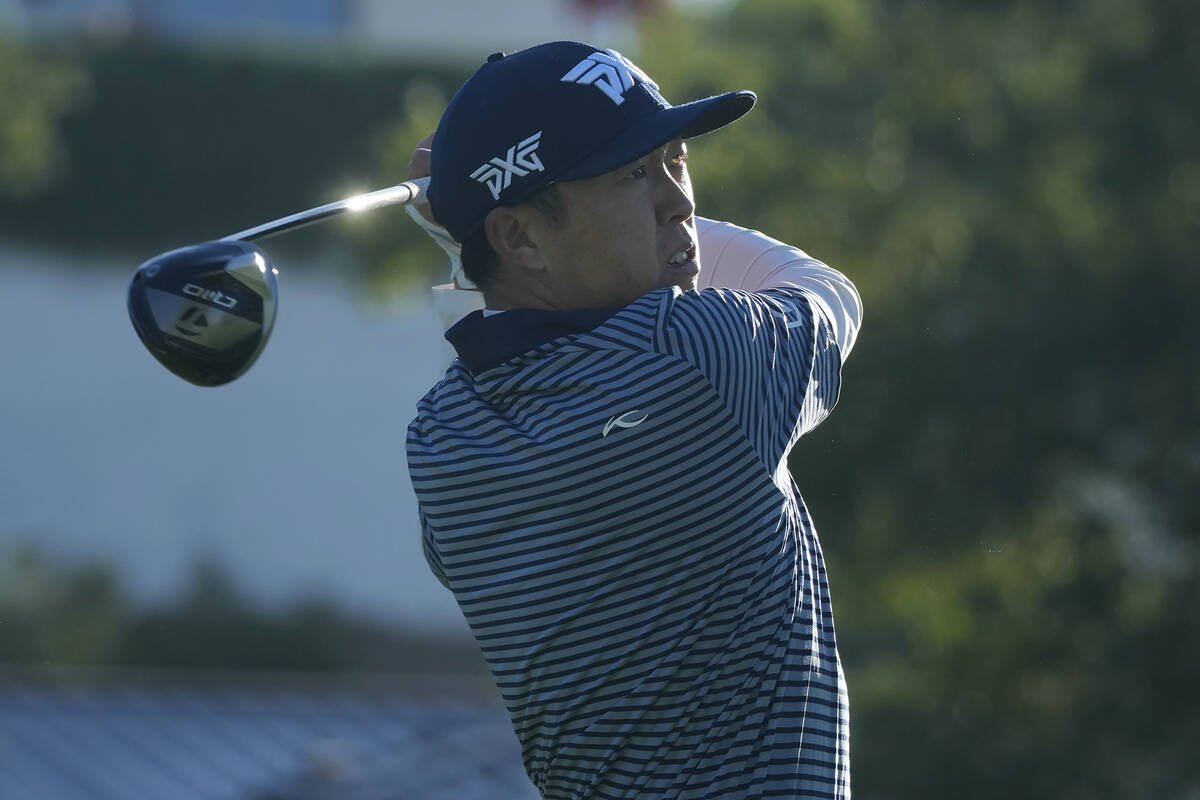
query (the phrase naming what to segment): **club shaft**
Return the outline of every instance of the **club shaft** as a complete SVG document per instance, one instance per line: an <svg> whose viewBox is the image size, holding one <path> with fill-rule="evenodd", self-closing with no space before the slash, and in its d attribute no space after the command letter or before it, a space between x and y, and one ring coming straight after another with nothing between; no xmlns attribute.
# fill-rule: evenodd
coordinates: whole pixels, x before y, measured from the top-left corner
<svg viewBox="0 0 1200 800"><path fill-rule="evenodd" d="M428 177L402 183L391 187L362 194L300 212L223 237L221 241L248 241L260 239L306 226L339 215L393 205L401 205L415 201L424 195L429 183Z"/></svg>

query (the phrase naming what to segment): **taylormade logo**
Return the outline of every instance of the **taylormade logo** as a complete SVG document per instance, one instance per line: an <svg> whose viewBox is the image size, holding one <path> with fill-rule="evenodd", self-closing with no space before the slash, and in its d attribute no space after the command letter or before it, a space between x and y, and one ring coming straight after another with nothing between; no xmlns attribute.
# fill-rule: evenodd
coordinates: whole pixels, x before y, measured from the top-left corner
<svg viewBox="0 0 1200 800"><path fill-rule="evenodd" d="M544 166L536 153L542 132L540 131L509 148L504 157L494 157L471 173L471 178L487 186L495 200L499 200L502 191L510 186L513 176L524 176L533 171L544 172Z"/></svg>
<svg viewBox="0 0 1200 800"><path fill-rule="evenodd" d="M623 95L639 81L648 84L657 91L657 85L638 67L614 50L596 51L580 62L560 79L561 81L593 86L600 90L617 105L621 105L625 99Z"/></svg>

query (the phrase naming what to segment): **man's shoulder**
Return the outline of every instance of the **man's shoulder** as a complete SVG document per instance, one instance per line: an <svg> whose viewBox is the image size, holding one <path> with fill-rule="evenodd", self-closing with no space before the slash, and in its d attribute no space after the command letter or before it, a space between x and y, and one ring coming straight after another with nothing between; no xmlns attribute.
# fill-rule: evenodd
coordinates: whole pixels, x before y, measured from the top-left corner
<svg viewBox="0 0 1200 800"><path fill-rule="evenodd" d="M810 301L805 291L797 287L779 287L757 292L729 288L709 287L701 290L679 291L664 299L665 304L660 317L664 332L702 337L715 336L756 336L765 328L781 327L788 330L812 324L812 310Z"/></svg>

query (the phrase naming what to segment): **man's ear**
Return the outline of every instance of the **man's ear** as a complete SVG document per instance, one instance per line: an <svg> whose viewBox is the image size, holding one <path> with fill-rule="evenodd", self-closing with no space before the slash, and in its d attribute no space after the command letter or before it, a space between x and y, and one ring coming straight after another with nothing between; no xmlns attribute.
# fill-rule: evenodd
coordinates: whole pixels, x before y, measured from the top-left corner
<svg viewBox="0 0 1200 800"><path fill-rule="evenodd" d="M513 207L500 206L492 210L485 219L484 230L488 240L502 263L514 265L524 269L539 271L546 268L544 255L531 234L530 226L532 209L523 206Z"/></svg>

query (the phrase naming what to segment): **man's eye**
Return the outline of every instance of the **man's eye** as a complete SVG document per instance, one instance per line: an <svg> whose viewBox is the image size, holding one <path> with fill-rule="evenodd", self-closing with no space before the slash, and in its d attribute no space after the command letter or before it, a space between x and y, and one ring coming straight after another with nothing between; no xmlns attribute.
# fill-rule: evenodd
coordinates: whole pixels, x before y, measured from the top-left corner
<svg viewBox="0 0 1200 800"><path fill-rule="evenodd" d="M638 179L645 178L648 173L647 169L645 165L641 165L636 168L630 173L630 177Z"/></svg>

